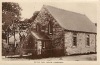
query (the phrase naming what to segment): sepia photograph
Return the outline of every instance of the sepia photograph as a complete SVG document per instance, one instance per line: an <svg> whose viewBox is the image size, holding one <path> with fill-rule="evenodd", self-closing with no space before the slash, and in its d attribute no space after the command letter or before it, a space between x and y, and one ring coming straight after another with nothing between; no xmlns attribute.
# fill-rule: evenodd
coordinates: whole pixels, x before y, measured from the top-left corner
<svg viewBox="0 0 100 65"><path fill-rule="evenodd" d="M70 3L62 2L26 2L22 1L24 2L2 2L2 47L1 45L2 49L1 56L3 61L46 61L97 61L97 4L94 2L68 2Z"/></svg>

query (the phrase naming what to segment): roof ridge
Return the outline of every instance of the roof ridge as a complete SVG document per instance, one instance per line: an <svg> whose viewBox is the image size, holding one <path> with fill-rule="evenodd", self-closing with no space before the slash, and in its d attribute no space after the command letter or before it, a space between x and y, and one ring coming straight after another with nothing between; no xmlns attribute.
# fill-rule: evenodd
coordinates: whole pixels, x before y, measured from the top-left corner
<svg viewBox="0 0 100 65"><path fill-rule="evenodd" d="M69 12L76 14L82 15L85 16L87 15L80 13L68 10L67 10L60 8L54 6L48 5L43 5L43 7L50 7L61 10Z"/></svg>

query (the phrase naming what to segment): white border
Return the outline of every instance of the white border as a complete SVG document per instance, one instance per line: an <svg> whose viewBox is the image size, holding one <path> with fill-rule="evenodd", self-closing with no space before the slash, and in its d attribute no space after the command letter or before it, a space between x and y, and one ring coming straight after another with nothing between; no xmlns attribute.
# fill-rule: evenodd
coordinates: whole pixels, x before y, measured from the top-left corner
<svg viewBox="0 0 100 65"><path fill-rule="evenodd" d="M100 65L100 46L99 48L100 44L99 42L100 42L99 38L100 40L100 34L99 36L100 30L100 25L99 27L100 22L99 24L100 20L100 1L98 0L63 0L65 2L96 2L97 4L97 11L98 9L97 14L98 12L97 17L97 34L98 32L97 37L97 61L63 61L63 63L41 63L43 61L39 61L40 63L34 63L34 59L33 61L3 61L1 55L1 49L2 45L1 44L3 43L0 43L0 61L0 65L29 65L36 64L41 65L41 64L45 65L49 64L47 65L52 64L56 65L54 64L60 65ZM42 2L40 1L45 2L62 2L62 0L2 0L3 1L0 0L0 10L1 8L0 13L1 14L2 14L1 10L2 11L1 7L2 9L2 2ZM0 21L1 25L0 23L0 30L2 34L2 15L0 15ZM0 42L3 40L1 38ZM1 37L1 33L0 35ZM46 62L45 60L44 62Z"/></svg>

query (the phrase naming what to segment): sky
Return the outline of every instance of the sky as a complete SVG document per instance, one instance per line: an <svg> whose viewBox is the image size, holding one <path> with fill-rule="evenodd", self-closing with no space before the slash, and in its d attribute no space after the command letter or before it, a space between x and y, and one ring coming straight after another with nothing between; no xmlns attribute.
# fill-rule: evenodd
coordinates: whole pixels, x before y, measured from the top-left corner
<svg viewBox="0 0 100 65"><path fill-rule="evenodd" d="M77 3L71 2L73 3L69 2L71 3L61 2L18 2L21 8L22 8L21 15L22 13L21 17L22 17L24 21L25 18L29 18L32 17L33 13L36 11L40 11L43 5L48 5L52 6L66 10L75 12L79 13L84 14L94 23L98 22L97 21L97 4L92 2L93 3L89 2L91 3L87 3L83 2L84 3L80 2L82 3L78 2Z"/></svg>

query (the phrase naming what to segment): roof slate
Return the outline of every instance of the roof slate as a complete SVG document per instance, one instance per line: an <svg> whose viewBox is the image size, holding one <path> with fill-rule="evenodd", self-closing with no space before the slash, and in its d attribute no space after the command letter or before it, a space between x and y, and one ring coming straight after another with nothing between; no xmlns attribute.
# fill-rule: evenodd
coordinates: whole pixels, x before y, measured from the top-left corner
<svg viewBox="0 0 100 65"><path fill-rule="evenodd" d="M51 6L46 5L42 7L45 7L56 20L60 25L62 27L67 30L78 31L89 32L96 33L96 28L95 24L90 21L90 20L86 15L82 14L69 11L61 9Z"/></svg>

